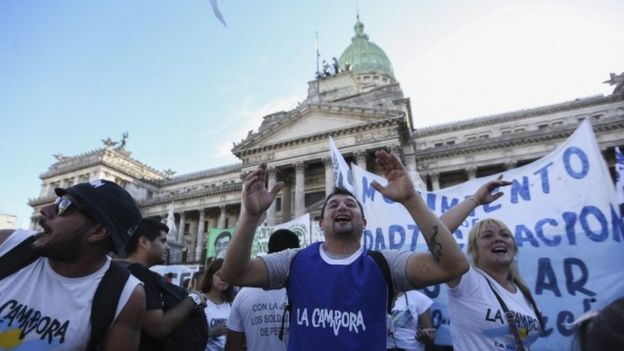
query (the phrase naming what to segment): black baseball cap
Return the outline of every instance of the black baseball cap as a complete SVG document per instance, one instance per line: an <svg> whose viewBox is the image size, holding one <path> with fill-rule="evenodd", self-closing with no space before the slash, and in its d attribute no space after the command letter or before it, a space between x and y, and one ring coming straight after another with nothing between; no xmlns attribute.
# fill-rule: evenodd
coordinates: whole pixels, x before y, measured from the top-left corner
<svg viewBox="0 0 624 351"><path fill-rule="evenodd" d="M113 245L113 250L116 254L121 255L125 254L125 248L127 240L133 233L142 218L142 215L136 202L128 192L117 184L111 181L98 179L88 182L77 184L67 188L56 188L55 192L58 196L69 195L74 198L81 209L101 224L105 226L111 237Z"/></svg>

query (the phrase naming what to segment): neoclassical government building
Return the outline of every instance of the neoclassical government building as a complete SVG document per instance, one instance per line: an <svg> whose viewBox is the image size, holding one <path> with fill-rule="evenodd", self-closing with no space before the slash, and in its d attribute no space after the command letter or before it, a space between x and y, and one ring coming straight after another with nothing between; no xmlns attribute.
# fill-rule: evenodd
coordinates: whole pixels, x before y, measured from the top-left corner
<svg viewBox="0 0 624 351"><path fill-rule="evenodd" d="M329 156L328 139L332 138L347 160L375 173L374 152L382 148L390 149L402 158L416 182L422 182L430 190L435 190L523 165L543 156L552 150L573 132L583 119L591 119L600 147L609 166L613 170L613 147L624 147L624 74L611 75L610 83L616 87L611 95L580 98L571 101L417 129L413 127L410 99L404 95L388 57L379 46L370 41L358 19L352 41L334 64L325 66L308 85L307 98L292 110L265 115L259 128L234 145L231 151L240 159L240 163L173 176L171 172L157 170L138 160L132 158L124 139L118 143L107 140L102 148L73 156L56 155L56 161L41 176L41 190L37 197L28 201L33 210L31 226L36 227L40 208L55 200L54 188L100 178L114 181L123 186L136 198L145 216L173 221L178 230L170 240L185 252L171 262L199 262L204 254L208 227L226 228L234 226L240 213L242 182L245 175L263 162L269 166L269 184L282 180L286 185L267 214L266 222L270 224L281 223L309 212L312 218L318 216L323 199L333 186L333 171Z"/></svg>

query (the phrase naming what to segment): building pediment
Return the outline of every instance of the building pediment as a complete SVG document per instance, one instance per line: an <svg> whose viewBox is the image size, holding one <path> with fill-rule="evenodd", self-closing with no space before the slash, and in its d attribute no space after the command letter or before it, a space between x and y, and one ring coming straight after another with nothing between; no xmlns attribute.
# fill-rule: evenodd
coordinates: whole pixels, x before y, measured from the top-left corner
<svg viewBox="0 0 624 351"><path fill-rule="evenodd" d="M313 106L309 105L292 111L280 124L276 124L271 128L261 128L260 132L252 134L235 147L233 151L237 153L250 149L256 149L300 139L305 139L316 135L328 133L335 131L355 128L398 117L402 115L403 111L372 109L335 105L321 105Z"/></svg>

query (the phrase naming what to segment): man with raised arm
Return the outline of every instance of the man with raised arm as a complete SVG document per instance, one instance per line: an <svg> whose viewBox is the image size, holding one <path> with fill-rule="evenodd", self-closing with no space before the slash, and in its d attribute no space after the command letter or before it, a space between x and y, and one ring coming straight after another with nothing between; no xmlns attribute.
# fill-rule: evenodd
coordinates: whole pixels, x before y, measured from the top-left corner
<svg viewBox="0 0 624 351"><path fill-rule="evenodd" d="M250 254L253 236L262 216L284 184L278 183L271 189L265 188L266 165L262 164L246 178L243 190L243 208L237 233L233 238L226 256L222 277L232 284L277 289L286 286L290 305L290 331L287 350L385 350L386 345L388 288L381 266L361 245L361 238L366 222L361 205L351 193L338 189L328 196L322 209L320 225L324 232L326 241L313 244L301 250L294 249L251 259ZM396 291L405 291L443 282L459 277L469 269L468 262L449 231L429 209L415 189L407 171L396 156L382 150L376 152L376 162L388 181L386 187L374 181L372 186L384 196L403 205L419 227L431 251L426 253L414 253L407 251L382 251Z"/></svg>

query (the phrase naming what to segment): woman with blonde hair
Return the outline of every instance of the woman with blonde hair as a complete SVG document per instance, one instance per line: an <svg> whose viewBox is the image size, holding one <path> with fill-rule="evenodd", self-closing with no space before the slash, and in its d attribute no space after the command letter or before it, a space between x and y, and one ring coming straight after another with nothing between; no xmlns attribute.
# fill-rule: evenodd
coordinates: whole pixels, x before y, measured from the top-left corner
<svg viewBox="0 0 624 351"><path fill-rule="evenodd" d="M511 230L500 220L489 218L477 222L469 233L467 251L471 265L471 269L459 278L448 282L448 305L451 321L450 329L455 351L476 350L528 350L530 345L536 340L543 329L541 317L534 300L519 272L516 261L518 248ZM488 204L501 197L503 193L494 190L511 183L499 177L480 187L474 195L467 197L464 201L445 213L441 218L452 233L477 206Z"/></svg>

